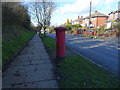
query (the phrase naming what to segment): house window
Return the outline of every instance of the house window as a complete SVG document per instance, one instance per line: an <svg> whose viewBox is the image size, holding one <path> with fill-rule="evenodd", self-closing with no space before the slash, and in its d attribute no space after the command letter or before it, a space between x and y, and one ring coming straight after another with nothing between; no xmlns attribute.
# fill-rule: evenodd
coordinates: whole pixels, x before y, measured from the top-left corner
<svg viewBox="0 0 120 90"><path fill-rule="evenodd" d="M94 24L94 27L96 27L96 24Z"/></svg>
<svg viewBox="0 0 120 90"><path fill-rule="evenodd" d="M115 16L115 18L118 18L118 13L116 13Z"/></svg>
<svg viewBox="0 0 120 90"><path fill-rule="evenodd" d="M113 14L112 15L111 13L110 18L113 18Z"/></svg>

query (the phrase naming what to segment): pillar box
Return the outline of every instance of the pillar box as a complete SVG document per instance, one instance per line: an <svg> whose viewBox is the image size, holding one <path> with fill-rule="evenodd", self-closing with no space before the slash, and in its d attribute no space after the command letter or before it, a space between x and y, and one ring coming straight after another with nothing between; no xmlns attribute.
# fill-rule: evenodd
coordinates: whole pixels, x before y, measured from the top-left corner
<svg viewBox="0 0 120 90"><path fill-rule="evenodd" d="M65 30L67 30L67 28L63 27L57 27L56 29L55 27L56 33L56 58L59 59L64 59L65 55Z"/></svg>

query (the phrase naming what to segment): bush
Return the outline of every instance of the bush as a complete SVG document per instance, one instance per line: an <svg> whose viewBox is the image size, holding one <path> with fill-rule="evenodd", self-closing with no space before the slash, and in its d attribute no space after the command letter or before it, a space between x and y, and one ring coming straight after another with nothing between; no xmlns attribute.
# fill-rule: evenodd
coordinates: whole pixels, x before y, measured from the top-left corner
<svg viewBox="0 0 120 90"><path fill-rule="evenodd" d="M104 34L106 30L106 27L104 26L100 26L100 27L97 32L97 35Z"/></svg>

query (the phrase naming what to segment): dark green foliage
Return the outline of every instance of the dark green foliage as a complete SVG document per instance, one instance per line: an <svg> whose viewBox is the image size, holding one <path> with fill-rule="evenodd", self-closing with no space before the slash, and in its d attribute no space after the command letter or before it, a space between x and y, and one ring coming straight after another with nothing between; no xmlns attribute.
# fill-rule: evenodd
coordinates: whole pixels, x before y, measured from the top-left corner
<svg viewBox="0 0 120 90"><path fill-rule="evenodd" d="M3 3L2 4L2 21L3 27L4 29L5 25L14 24L18 24L23 26L27 28L29 28L30 24L30 15L29 17L28 12L27 7L26 7L20 3L18 2L5 2Z"/></svg>
<svg viewBox="0 0 120 90"><path fill-rule="evenodd" d="M15 2L3 2L2 5L2 60L3 68L5 64L6 66L6 63L10 61L11 57L12 57L16 54L18 53L18 52L25 44L34 34L34 32L32 32L32 30L30 26L31 22L30 24L30 16L28 14L27 6L26 8L25 6L21 4L23 3Z"/></svg>
<svg viewBox="0 0 120 90"><path fill-rule="evenodd" d="M72 25L72 26L77 28L82 27L80 24L74 24L76 25Z"/></svg>
<svg viewBox="0 0 120 90"><path fill-rule="evenodd" d="M66 25L67 30L72 30L72 25Z"/></svg>

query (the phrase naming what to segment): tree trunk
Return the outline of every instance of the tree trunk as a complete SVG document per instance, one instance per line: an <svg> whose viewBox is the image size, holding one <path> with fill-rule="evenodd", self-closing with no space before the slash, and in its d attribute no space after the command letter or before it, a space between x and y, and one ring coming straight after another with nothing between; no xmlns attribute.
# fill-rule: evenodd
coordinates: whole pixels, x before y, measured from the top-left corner
<svg viewBox="0 0 120 90"><path fill-rule="evenodd" d="M39 32L41 35L41 29L43 28L39 27Z"/></svg>
<svg viewBox="0 0 120 90"><path fill-rule="evenodd" d="M39 30L40 35L41 34L41 30Z"/></svg>
<svg viewBox="0 0 120 90"><path fill-rule="evenodd" d="M43 28L44 32L44 37L46 37L46 33L45 29L47 28Z"/></svg>
<svg viewBox="0 0 120 90"><path fill-rule="evenodd" d="M39 29L39 34L41 34L41 29Z"/></svg>

